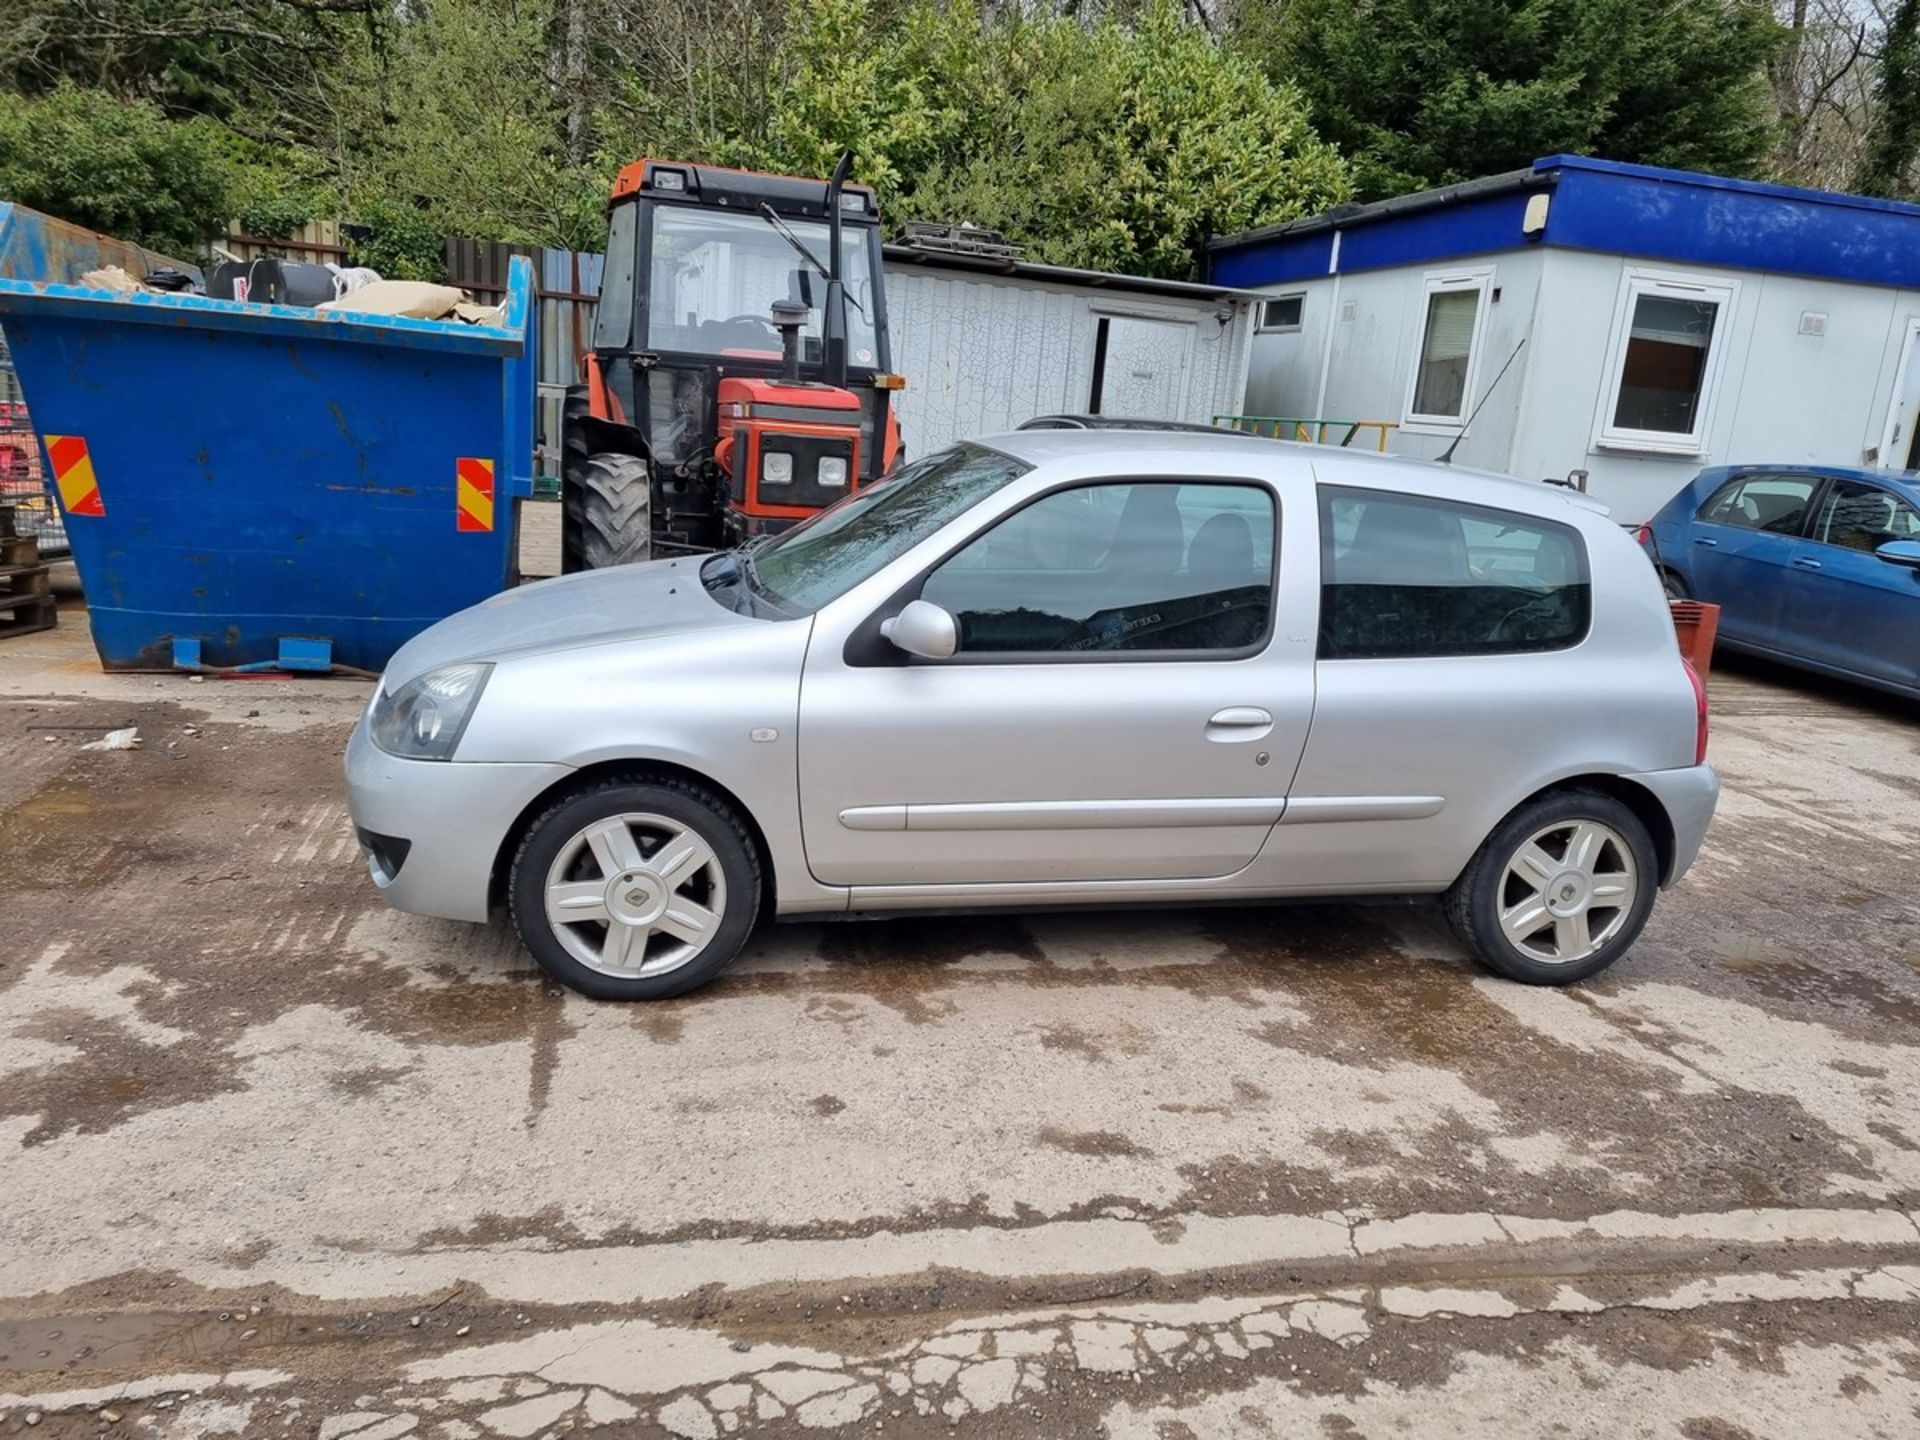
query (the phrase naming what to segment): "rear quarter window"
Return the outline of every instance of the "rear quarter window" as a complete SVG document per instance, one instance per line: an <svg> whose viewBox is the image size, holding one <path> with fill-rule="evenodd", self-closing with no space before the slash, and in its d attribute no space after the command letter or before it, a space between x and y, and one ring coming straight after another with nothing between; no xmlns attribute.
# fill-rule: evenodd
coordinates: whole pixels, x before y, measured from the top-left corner
<svg viewBox="0 0 1920 1440"><path fill-rule="evenodd" d="M1584 542L1575 528L1536 517L1433 498L1377 491L1323 487L1320 492L1322 596L1319 654L1322 659L1448 657L1541 652L1573 647L1586 635L1591 615L1591 582Z"/></svg>

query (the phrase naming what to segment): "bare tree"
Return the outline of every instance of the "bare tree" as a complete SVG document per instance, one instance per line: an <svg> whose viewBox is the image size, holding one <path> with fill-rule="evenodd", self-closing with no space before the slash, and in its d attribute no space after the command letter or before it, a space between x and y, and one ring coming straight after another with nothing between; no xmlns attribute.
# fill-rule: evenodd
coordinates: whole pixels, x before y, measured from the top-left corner
<svg viewBox="0 0 1920 1440"><path fill-rule="evenodd" d="M1840 186L1848 183L1861 157L1871 123L1878 61L1886 30L1885 16L1876 0L1783 0L1775 12L1788 33L1788 41L1772 68L1771 78L1781 122L1781 142L1773 163L1781 179L1816 186Z"/></svg>

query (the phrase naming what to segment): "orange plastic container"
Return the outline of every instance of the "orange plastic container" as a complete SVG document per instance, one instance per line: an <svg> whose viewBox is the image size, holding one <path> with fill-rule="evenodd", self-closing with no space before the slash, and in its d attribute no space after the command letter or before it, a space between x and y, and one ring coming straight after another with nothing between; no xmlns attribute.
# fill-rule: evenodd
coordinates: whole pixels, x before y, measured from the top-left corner
<svg viewBox="0 0 1920 1440"><path fill-rule="evenodd" d="M1721 607L1715 604L1689 600L1671 600L1670 607L1682 655L1688 661L1704 683L1708 676L1717 633Z"/></svg>

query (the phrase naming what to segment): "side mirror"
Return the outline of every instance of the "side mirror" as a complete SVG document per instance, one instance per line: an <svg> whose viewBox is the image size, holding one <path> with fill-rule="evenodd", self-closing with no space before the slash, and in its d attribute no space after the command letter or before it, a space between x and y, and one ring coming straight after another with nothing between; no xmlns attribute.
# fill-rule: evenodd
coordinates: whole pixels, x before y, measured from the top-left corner
<svg viewBox="0 0 1920 1440"><path fill-rule="evenodd" d="M1880 545L1874 552L1877 558L1884 562L1905 568L1920 571L1920 540L1893 540Z"/></svg>
<svg viewBox="0 0 1920 1440"><path fill-rule="evenodd" d="M883 622L880 628L881 636L906 653L923 658L940 659L951 657L958 648L958 626L954 616L939 606L921 599L914 599L899 614Z"/></svg>

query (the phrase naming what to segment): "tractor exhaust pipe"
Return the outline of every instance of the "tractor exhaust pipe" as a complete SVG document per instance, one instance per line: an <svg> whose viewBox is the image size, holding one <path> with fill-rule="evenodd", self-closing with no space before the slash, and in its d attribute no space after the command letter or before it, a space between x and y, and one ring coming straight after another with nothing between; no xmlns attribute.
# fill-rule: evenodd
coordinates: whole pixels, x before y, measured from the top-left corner
<svg viewBox="0 0 1920 1440"><path fill-rule="evenodd" d="M823 324L823 358L826 384L844 388L848 381L847 328L847 303L843 276L841 195L855 157L851 148L841 153L827 186L826 199L829 240L829 274Z"/></svg>
<svg viewBox="0 0 1920 1440"><path fill-rule="evenodd" d="M807 305L798 301L780 299L771 304L771 322L781 337L783 363L782 379L790 383L798 383L801 378L801 332L811 312Z"/></svg>

